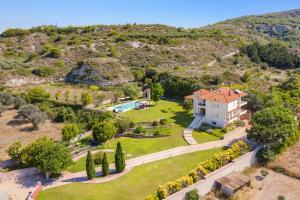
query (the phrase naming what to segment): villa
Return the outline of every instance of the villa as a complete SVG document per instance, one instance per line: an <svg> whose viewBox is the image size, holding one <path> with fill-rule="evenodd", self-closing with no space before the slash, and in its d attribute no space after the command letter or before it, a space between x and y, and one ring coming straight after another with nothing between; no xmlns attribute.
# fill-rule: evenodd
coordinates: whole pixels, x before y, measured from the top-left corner
<svg viewBox="0 0 300 200"><path fill-rule="evenodd" d="M247 110L243 109L243 106L247 104L247 102L243 101L243 97L247 96L247 94L239 90L233 90L224 87L211 91L204 89L199 90L194 92L193 95L187 96L186 99L192 100L194 109L192 114L195 116L194 125L199 127L202 123L206 123L218 127L224 127L234 121L241 119L241 116L247 113Z"/></svg>

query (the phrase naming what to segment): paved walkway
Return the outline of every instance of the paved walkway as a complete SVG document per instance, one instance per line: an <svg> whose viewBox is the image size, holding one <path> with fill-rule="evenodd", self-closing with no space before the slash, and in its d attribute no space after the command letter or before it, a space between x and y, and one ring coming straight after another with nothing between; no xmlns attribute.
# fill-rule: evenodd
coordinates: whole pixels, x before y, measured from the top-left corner
<svg viewBox="0 0 300 200"><path fill-rule="evenodd" d="M122 173L114 173L115 171L114 164L111 164L110 167L112 175L105 177L92 180L87 180L86 173L85 171L74 173L65 172L60 178L50 183L44 187L45 189L67 184L75 182L94 183L101 183L111 181L116 179L126 174L132 169L137 166L156 161L161 160L168 158L190 153L200 151L216 148L222 147L230 144L235 141L240 139L244 139L246 135L245 128L239 128L232 134L228 135L222 140L215 141L199 144L187 146L182 146L162 151L126 160L126 170ZM102 171L100 167L96 168L96 172ZM101 172L96 175L101 176Z"/></svg>
<svg viewBox="0 0 300 200"><path fill-rule="evenodd" d="M183 130L183 137L187 143L191 145L195 145L198 144L196 140L193 138L192 133L194 129L200 127L202 118L202 116L196 116L191 123L188 128L187 128Z"/></svg>
<svg viewBox="0 0 300 200"><path fill-rule="evenodd" d="M86 173L85 171L75 173L65 172L60 178L55 180L51 182L46 183L44 177L37 169L33 168L26 168L26 169L11 171L13 172L0 173L0 183L1 181L0 190L0 196L4 198L7 193L13 199L18 199L23 200L27 196L28 192L33 191L35 185L38 181L42 181L43 185L43 189L55 187L71 183L78 182L87 183L85 184L94 183L102 183L112 181L117 179L131 171L134 167L148 163L172 157L190 153L215 148L222 147L231 143L236 140L245 138L246 134L245 132L245 128L241 128L231 134L229 134L222 140L215 141L206 143L187 146L183 146L162 151L126 160L126 167L123 173L115 173L114 164L110 164L110 169L112 174L106 177L97 178L93 180L87 180ZM101 169L96 167L97 176L101 176Z"/></svg>

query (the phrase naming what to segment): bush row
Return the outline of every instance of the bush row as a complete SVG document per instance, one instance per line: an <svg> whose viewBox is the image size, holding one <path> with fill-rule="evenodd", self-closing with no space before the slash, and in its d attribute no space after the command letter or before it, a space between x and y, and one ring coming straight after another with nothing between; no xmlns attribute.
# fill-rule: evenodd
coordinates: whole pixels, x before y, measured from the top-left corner
<svg viewBox="0 0 300 200"><path fill-rule="evenodd" d="M231 147L224 151L219 153L214 154L211 158L207 160L202 162L198 165L196 169L192 170L188 175L180 178L173 182L168 182L167 184L159 186L157 190L157 196L148 196L144 199L164 199L168 196L173 194L195 183L204 178L204 176L213 171L227 164L233 160L239 157L248 151L249 151L249 147L246 143L241 140L233 144Z"/></svg>

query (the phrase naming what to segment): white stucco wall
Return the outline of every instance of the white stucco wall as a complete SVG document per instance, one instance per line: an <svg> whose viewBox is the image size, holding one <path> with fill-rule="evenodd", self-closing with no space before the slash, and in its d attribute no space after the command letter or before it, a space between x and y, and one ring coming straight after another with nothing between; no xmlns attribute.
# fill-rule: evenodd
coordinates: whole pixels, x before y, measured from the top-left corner
<svg viewBox="0 0 300 200"><path fill-rule="evenodd" d="M205 117L203 120L203 122L213 125L216 123L215 126L220 127L224 127L229 123L235 120L239 118L235 118L231 120L230 121L230 122L227 121L227 113L238 108L238 104L240 100L241 99L234 101L227 104L228 103L224 103L212 101L206 101L205 109L206 113ZM200 99L198 99L196 95L193 96L194 112L194 116L198 114L199 114L199 107L200 109L199 103Z"/></svg>

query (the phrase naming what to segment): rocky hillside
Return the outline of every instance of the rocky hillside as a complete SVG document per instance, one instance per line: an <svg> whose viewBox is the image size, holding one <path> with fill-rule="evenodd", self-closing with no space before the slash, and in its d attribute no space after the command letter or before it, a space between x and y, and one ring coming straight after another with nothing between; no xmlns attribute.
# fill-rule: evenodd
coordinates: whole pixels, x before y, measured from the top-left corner
<svg viewBox="0 0 300 200"><path fill-rule="evenodd" d="M149 68L154 68L160 72L168 72L177 76L195 79L203 84L209 84L217 76L226 82L235 83L240 82L240 77L247 71L259 70L259 65L237 52L244 45L256 41L264 43L274 40L279 40L290 45L296 51L300 46L300 10L255 16L248 16L222 22L206 27L190 29L177 28L163 25L140 25L132 24L116 26L104 26L100 25L80 27L66 27L44 26L32 28L28 30L16 29L10 29L3 32L0 38L0 79L3 83L21 78L54 80L58 79L76 83L83 83L105 85L117 85L133 80L137 71L143 71ZM273 79L279 79L278 72L268 71L269 76Z"/></svg>

